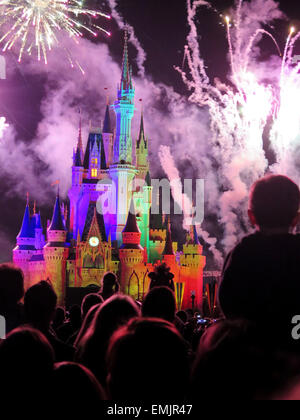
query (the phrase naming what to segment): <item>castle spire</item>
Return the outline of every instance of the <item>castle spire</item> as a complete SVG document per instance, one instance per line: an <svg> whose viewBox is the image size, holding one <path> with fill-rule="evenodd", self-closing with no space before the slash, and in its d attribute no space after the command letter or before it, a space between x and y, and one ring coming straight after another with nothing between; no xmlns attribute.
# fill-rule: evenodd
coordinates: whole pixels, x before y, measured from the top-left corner
<svg viewBox="0 0 300 420"><path fill-rule="evenodd" d="M82 122L81 109L80 111L80 116L78 134L78 138L77 145L76 149L74 162L74 166L79 167L83 166L82 165L83 157L83 151L82 132Z"/></svg>
<svg viewBox="0 0 300 420"><path fill-rule="evenodd" d="M132 88L132 86L131 71L129 66L128 51L128 30L126 26L124 33L124 49L123 53L122 72L121 77L120 90L127 90Z"/></svg>
<svg viewBox="0 0 300 420"><path fill-rule="evenodd" d="M123 233L140 233L140 230L137 224L135 208L133 198L131 198L130 208L125 228L124 227Z"/></svg>
<svg viewBox="0 0 300 420"><path fill-rule="evenodd" d="M48 230L51 231L66 231L66 229L64 225L61 210L59 194L59 192L58 190L54 208L52 220Z"/></svg>
<svg viewBox="0 0 300 420"><path fill-rule="evenodd" d="M166 239L165 247L163 253L163 255L174 255L172 240L171 232L170 217L169 215L168 218L168 223Z"/></svg>
<svg viewBox="0 0 300 420"><path fill-rule="evenodd" d="M107 104L106 109L104 121L103 128L103 133L112 133L111 124L110 114L109 109L109 104Z"/></svg>
<svg viewBox="0 0 300 420"><path fill-rule="evenodd" d="M33 228L33 224L31 222L30 212L29 205L29 195L27 192L27 203L26 205L23 219L21 229L17 237L18 238L33 238L35 237L35 233Z"/></svg>
<svg viewBox="0 0 300 420"><path fill-rule="evenodd" d="M147 147L145 133L144 128L144 124L143 111L142 109L141 116L140 128L139 137L137 143L137 148L139 148L142 140L144 142L144 146Z"/></svg>

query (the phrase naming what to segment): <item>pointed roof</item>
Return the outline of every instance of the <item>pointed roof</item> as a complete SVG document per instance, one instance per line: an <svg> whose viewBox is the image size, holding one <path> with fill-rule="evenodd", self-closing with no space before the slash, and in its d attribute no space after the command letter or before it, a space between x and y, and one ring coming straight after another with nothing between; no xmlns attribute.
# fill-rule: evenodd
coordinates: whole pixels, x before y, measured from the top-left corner
<svg viewBox="0 0 300 420"><path fill-rule="evenodd" d="M54 207L53 215L51 223L48 229L50 231L66 231L66 229L63 220L61 211L60 202L59 193L57 193L56 201Z"/></svg>
<svg viewBox="0 0 300 420"><path fill-rule="evenodd" d="M122 71L121 77L120 90L127 90L132 88L131 71L129 66L128 51L128 32L127 27L124 32L124 50L123 54Z"/></svg>
<svg viewBox="0 0 300 420"><path fill-rule="evenodd" d="M93 148L95 146L95 142L99 150L102 136L100 133L90 133L89 136L88 140L84 157L84 161L83 163L84 169L89 169L90 153L90 152Z"/></svg>
<svg viewBox="0 0 300 420"><path fill-rule="evenodd" d="M26 206L22 223L21 229L17 237L18 238L33 238L35 237L34 226L31 219L30 215L29 204L28 199L27 202Z"/></svg>
<svg viewBox="0 0 300 420"><path fill-rule="evenodd" d="M130 208L129 211L127 220L126 225L123 231L123 233L140 233L140 230L138 226L136 218L136 213L133 198L131 198Z"/></svg>
<svg viewBox="0 0 300 420"><path fill-rule="evenodd" d="M146 175L145 180L147 187L151 187L151 178L149 170Z"/></svg>
<svg viewBox="0 0 300 420"><path fill-rule="evenodd" d="M77 145L76 149L74 162L74 166L79 167L83 166L82 162L83 152L82 132L82 123L81 110L80 113L80 117L78 133L78 138Z"/></svg>
<svg viewBox="0 0 300 420"><path fill-rule="evenodd" d="M197 232L196 227L195 225L190 225L190 229L188 234L187 235L187 244L194 245L200 245Z"/></svg>
<svg viewBox="0 0 300 420"><path fill-rule="evenodd" d="M199 239L196 227L196 225L193 225L194 240L194 244L196 245L200 245Z"/></svg>
<svg viewBox="0 0 300 420"><path fill-rule="evenodd" d="M163 253L163 255L174 255L172 240L171 234L170 217L168 217L168 225L166 239L165 247Z"/></svg>
<svg viewBox="0 0 300 420"><path fill-rule="evenodd" d="M101 146L101 169L107 169L106 157L104 145L103 138L103 136L101 136L100 144Z"/></svg>
<svg viewBox="0 0 300 420"><path fill-rule="evenodd" d="M109 104L107 104L106 109L104 121L103 128L103 133L112 133L111 124L110 114L109 109Z"/></svg>
<svg viewBox="0 0 300 420"><path fill-rule="evenodd" d="M40 212L39 212L35 214L36 222L35 228L38 229L42 229L41 218Z"/></svg>
<svg viewBox="0 0 300 420"><path fill-rule="evenodd" d="M104 220L103 215L102 213L97 212L96 202L92 200L89 204L89 206L85 222L84 230L83 231L81 241L85 242L88 240L92 227L98 226L97 227L98 230L101 235L101 239L103 242L107 242L107 238L106 233Z"/></svg>
<svg viewBox="0 0 300 420"><path fill-rule="evenodd" d="M78 146L76 150L75 157L74 166L77 167L82 167L81 154L79 149Z"/></svg>
<svg viewBox="0 0 300 420"><path fill-rule="evenodd" d="M144 128L144 123L143 112L141 113L141 117L140 128L139 137L137 141L137 148L141 147L140 146L141 140L142 142L143 140L145 147L147 147L147 143Z"/></svg>

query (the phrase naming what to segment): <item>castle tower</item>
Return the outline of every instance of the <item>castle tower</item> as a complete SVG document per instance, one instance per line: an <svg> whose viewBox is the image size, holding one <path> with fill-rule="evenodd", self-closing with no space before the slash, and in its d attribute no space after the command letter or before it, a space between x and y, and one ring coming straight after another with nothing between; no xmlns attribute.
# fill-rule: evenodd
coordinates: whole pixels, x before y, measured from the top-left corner
<svg viewBox="0 0 300 420"><path fill-rule="evenodd" d="M83 160L83 153L82 136L81 119L81 115L80 117L79 130L78 134L78 138L76 150L75 150L73 155L72 178L72 186L69 191L70 207L70 229L72 233L76 225L77 213L78 209L77 208L77 204L80 191L83 180L84 173ZM73 233L76 235L76 232Z"/></svg>
<svg viewBox="0 0 300 420"><path fill-rule="evenodd" d="M43 230L41 222L41 216L39 211L38 213L34 213L35 223L35 246L36 250L42 250L45 244L45 239L43 234Z"/></svg>
<svg viewBox="0 0 300 420"><path fill-rule="evenodd" d="M119 250L120 268L120 280L121 290L123 293L131 295L135 299L141 299L147 289L145 272L146 270L144 262L144 250L140 243L141 237L141 233L137 223L133 199L132 198L126 225L122 233L123 243Z"/></svg>
<svg viewBox="0 0 300 420"><path fill-rule="evenodd" d="M143 179L145 179L146 176L149 171L148 152L148 142L145 135L144 128L143 111L141 115L140 130L138 139L136 143L136 164L139 171L139 177Z"/></svg>
<svg viewBox="0 0 300 420"><path fill-rule="evenodd" d="M58 297L58 305L63 305L65 300L66 276L66 263L68 256L69 248L66 242L67 236L67 231L64 224L61 212L59 194L57 194L52 220L48 229L47 236L48 241L44 248L44 256L46 267L46 273L50 280Z"/></svg>
<svg viewBox="0 0 300 420"><path fill-rule="evenodd" d="M25 291L31 285L29 262L36 250L35 245L35 220L32 219L30 215L29 202L29 198L27 195L27 202L23 218L21 229L17 237L17 245L13 251L13 260L14 264L22 269L24 273L24 283Z"/></svg>
<svg viewBox="0 0 300 420"><path fill-rule="evenodd" d="M119 247L122 243L122 232L125 226L130 204L131 195L131 187L132 181L138 172L136 168L132 163L133 157L131 130L131 121L134 114L134 97L135 91L133 87L131 71L129 67L128 55L127 32L125 30L125 39L123 59L121 81L118 93L118 97L113 106L116 116L116 135L114 143L114 161L109 170L109 174L113 181L116 191L116 198L117 210L111 227L112 237L112 241L117 240Z"/></svg>
<svg viewBox="0 0 300 420"><path fill-rule="evenodd" d="M104 145L105 153L107 161L107 166L110 166L113 162L113 131L111 127L111 121L110 117L109 104L107 104L106 109L103 127L102 134Z"/></svg>
<svg viewBox="0 0 300 420"><path fill-rule="evenodd" d="M128 35L126 30L125 32L125 38L122 69L121 80L118 92L118 97L113 106L116 116L116 137L114 147L114 163L124 162L125 163L132 164L132 148L131 125L131 121L134 114L134 100L135 90L133 87L131 70L129 66L128 53Z"/></svg>
<svg viewBox="0 0 300 420"><path fill-rule="evenodd" d="M151 179L149 171L148 171L145 178L145 183L143 187L142 208L141 220L140 227L142 233L141 242L142 246L147 249L147 253L148 261L150 258L150 212L152 201L152 192Z"/></svg>
<svg viewBox="0 0 300 420"><path fill-rule="evenodd" d="M176 261L176 257L174 252L172 240L171 229L170 216L168 216L167 221L167 229L165 246L163 254L162 262L166 264L170 269L170 270L174 275L175 296L176 300L177 310L181 310L182 309L184 290L184 283L181 275L180 268Z"/></svg>
<svg viewBox="0 0 300 420"><path fill-rule="evenodd" d="M198 236L195 225L191 225L190 230L186 238L186 242L183 246L183 253L180 257L180 265L184 268L185 278L185 290L183 303L184 307L192 307L192 303L194 303L194 307L201 311L202 311L203 297L203 272L206 262L206 257L202 255L203 248L199 242ZM193 298L194 302L191 302Z"/></svg>

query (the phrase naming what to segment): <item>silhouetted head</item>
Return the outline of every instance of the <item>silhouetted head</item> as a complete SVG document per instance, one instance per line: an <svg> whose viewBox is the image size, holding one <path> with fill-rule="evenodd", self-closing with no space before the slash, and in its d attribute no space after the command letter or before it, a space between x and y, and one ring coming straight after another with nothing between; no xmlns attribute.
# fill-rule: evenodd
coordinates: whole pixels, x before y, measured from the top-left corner
<svg viewBox="0 0 300 420"><path fill-rule="evenodd" d="M97 293L91 293L87 295L86 295L83 300L81 306L81 316L83 320L90 309L90 308L96 305L103 303L103 299L102 296Z"/></svg>
<svg viewBox="0 0 300 420"><path fill-rule="evenodd" d="M279 175L269 175L257 181L251 188L248 213L251 223L257 226L261 229L284 229L288 231L290 227L295 227L298 221L298 214L300 203L300 194L299 187L291 180L287 177Z"/></svg>
<svg viewBox="0 0 300 420"><path fill-rule="evenodd" d="M119 284L117 278L117 276L112 272L108 272L103 276L102 283L102 287L100 292L104 300L110 298L113 294L118 293L119 289Z"/></svg>
<svg viewBox="0 0 300 420"><path fill-rule="evenodd" d="M150 290L155 287L165 286L170 288L170 289L174 291L175 290L173 278L174 278L174 274L170 272L170 268L164 263L157 266L156 266L154 271L148 274L148 276L151 280L149 288Z"/></svg>
<svg viewBox="0 0 300 420"><path fill-rule="evenodd" d="M54 389L53 399L56 405L64 410L67 409L69 412L76 413L79 409L81 413L85 412L95 413L102 401L105 400L105 394L103 389L91 371L82 365L71 362L63 362L55 364L53 379L53 391Z"/></svg>
<svg viewBox="0 0 300 420"><path fill-rule="evenodd" d="M79 329L81 325L81 309L79 305L72 305L69 312L69 318L73 328L75 329Z"/></svg>
<svg viewBox="0 0 300 420"><path fill-rule="evenodd" d="M101 304L97 304L90 308L82 322L82 324L80 329L74 342L74 346L76 349L81 340L84 336L89 328L94 318L97 311L100 307Z"/></svg>
<svg viewBox="0 0 300 420"><path fill-rule="evenodd" d="M109 340L114 331L125 324L131 319L140 315L140 313L136 304L133 299L128 296L117 294L104 302L97 311L89 328L83 337L78 343L77 348L76 360L81 363L90 368L102 385L105 383L106 371L105 357Z"/></svg>
<svg viewBox="0 0 300 420"><path fill-rule="evenodd" d="M188 316L186 312L182 310L181 310L177 312L176 315L184 324L187 322L188 318Z"/></svg>
<svg viewBox="0 0 300 420"><path fill-rule="evenodd" d="M124 295L115 295L103 303L95 315L91 328L96 337L99 333L102 337L109 338L114 331L119 327L127 323L131 318L136 317L140 315L139 309L134 301L131 297Z"/></svg>
<svg viewBox="0 0 300 420"><path fill-rule="evenodd" d="M173 291L167 287L155 287L149 291L145 298L143 302L142 309L142 315L145 317L150 317L161 318L170 322L173 322L175 318L176 306L175 296Z"/></svg>
<svg viewBox="0 0 300 420"><path fill-rule="evenodd" d="M108 373L107 382L110 398L116 400L141 401L145 400L160 401L181 401L185 396L188 384L189 366L186 345L174 325L166 321L152 318L145 318L141 319L135 319L117 331L111 339L107 354Z"/></svg>
<svg viewBox="0 0 300 420"><path fill-rule="evenodd" d="M48 281L42 281L29 288L25 294L24 302L25 316L28 322L40 329L46 329L48 328L53 317L56 306L57 300L57 296L52 286Z"/></svg>
<svg viewBox="0 0 300 420"><path fill-rule="evenodd" d="M18 268L12 264L0 264L0 311L10 307L17 304L21 300L24 295L24 278L22 270Z"/></svg>
<svg viewBox="0 0 300 420"><path fill-rule="evenodd" d="M267 398L273 393L282 388L284 384L299 372L299 359L285 353L278 352L276 348L265 336L265 329L257 329L255 325L243 320L222 320L209 327L201 338L192 372L190 395L191 400L203 399L203 401L210 400L218 401L223 400L230 401L249 400Z"/></svg>
<svg viewBox="0 0 300 420"><path fill-rule="evenodd" d="M47 387L49 383L52 372L54 360L54 355L53 350L46 338L41 332L30 327L25 326L17 328L7 335L7 338L0 343L0 367L2 388L1 392L5 392L9 397L10 391L15 397L15 402L18 402L19 398L27 396L37 398L38 395L47 394ZM3 394L0 395L4 398Z"/></svg>

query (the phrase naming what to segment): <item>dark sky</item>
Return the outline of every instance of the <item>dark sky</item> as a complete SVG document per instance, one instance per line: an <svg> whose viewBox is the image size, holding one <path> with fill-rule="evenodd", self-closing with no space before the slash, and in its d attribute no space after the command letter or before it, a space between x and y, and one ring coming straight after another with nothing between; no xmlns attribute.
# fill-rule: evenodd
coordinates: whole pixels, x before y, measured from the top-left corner
<svg viewBox="0 0 300 420"><path fill-rule="evenodd" d="M146 72L151 75L154 81L172 85L180 94L188 94L179 76L173 69L173 65L180 65L183 57L183 50L188 29L186 21L186 0L121 0L119 10L121 14L135 29L136 35L147 53ZM0 82L0 115L6 116L10 124L14 125L20 138L27 142L34 138L36 127L41 117L40 110L40 103L45 93L42 77L23 75L22 67L16 64L14 72L7 75L7 80ZM220 24L220 19L216 14L203 10L201 18L201 46L203 54L209 69L209 75L224 78L228 70L225 58L227 46L224 29ZM0 262L9 259L10 253L10 245L1 240L1 233L13 244L19 229L24 209L25 200L12 196L8 197L6 193L11 187L6 179L2 178L0 184ZM289 19L277 25L273 31L280 45L284 45L287 27L291 22L300 28L300 6L296 0L283 0L279 2L282 10L286 13ZM113 36L107 41L112 55L116 61L120 62L122 55L122 35L114 22L110 22L105 26L113 32ZM225 11L234 3L229 0L217 0L211 2L221 12ZM41 208L42 212L49 218L51 212L50 208ZM97 4L96 0L90 0L90 5Z"/></svg>

